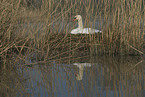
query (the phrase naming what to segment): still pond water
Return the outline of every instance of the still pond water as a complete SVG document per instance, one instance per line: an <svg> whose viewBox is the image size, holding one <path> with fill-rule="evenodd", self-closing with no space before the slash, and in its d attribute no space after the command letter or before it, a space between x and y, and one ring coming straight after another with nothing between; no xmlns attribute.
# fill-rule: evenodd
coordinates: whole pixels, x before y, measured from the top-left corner
<svg viewBox="0 0 145 97"><path fill-rule="evenodd" d="M0 96L25 97L145 97L145 83L144 85L145 77L145 72L144 65L145 67L144 59L138 56L130 57L131 56L125 57L121 57L117 56L113 57L107 56L101 56L97 57L91 56L87 56L89 57L84 57L72 60L58 61L44 62L40 63L42 62L37 63L37 61L29 58L26 58L25 62L15 62L20 65L14 67L13 69L4 69L1 73L1 80L0 84L1 88ZM29 62L29 63L33 63L36 62L36 64L30 65L25 65Z"/></svg>

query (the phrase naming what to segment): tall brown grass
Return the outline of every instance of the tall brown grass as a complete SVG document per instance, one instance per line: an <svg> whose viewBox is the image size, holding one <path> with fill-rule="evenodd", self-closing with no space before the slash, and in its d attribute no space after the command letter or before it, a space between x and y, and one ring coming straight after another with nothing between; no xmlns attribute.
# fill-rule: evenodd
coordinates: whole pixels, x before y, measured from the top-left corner
<svg viewBox="0 0 145 97"><path fill-rule="evenodd" d="M87 54L108 54L112 55L117 54L123 55L130 54L138 54L143 53L141 48L144 43L144 32L145 26L144 24L145 16L144 12L145 10L144 6L145 4L144 0L41 0L23 0L25 1L19 0L0 0L0 15L1 13L0 20L0 44L1 48L0 49L0 54L4 59L8 55L12 56L16 50L17 54L19 57L24 53L28 53L33 52L38 53L45 60L51 59L62 56L68 57L78 56L78 54L82 55ZM70 31L75 28L76 25L72 22L73 18L76 14L80 14L83 18L84 26L89 26L96 29L95 23L97 19L101 25L96 28L100 28L104 33L97 35L70 35Z"/></svg>

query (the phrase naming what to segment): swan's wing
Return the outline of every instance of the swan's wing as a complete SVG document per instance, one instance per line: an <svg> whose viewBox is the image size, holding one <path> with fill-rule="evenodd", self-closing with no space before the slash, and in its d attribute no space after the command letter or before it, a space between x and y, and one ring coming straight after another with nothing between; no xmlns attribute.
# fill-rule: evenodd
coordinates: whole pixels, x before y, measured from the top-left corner
<svg viewBox="0 0 145 97"><path fill-rule="evenodd" d="M95 33L95 29L93 32L93 29L89 28L84 28L82 32L84 34L91 34Z"/></svg>
<svg viewBox="0 0 145 97"><path fill-rule="evenodd" d="M78 30L74 29L69 33L74 34L76 34L76 31Z"/></svg>
<svg viewBox="0 0 145 97"><path fill-rule="evenodd" d="M93 33L103 32L101 31L96 29L88 28L84 28L82 33L85 34L95 34Z"/></svg>
<svg viewBox="0 0 145 97"><path fill-rule="evenodd" d="M74 29L69 33L74 34L79 34L80 33L80 29L76 28L77 29Z"/></svg>
<svg viewBox="0 0 145 97"><path fill-rule="evenodd" d="M95 29L94 28L95 32L96 33L100 32L101 34L102 31Z"/></svg>
<svg viewBox="0 0 145 97"><path fill-rule="evenodd" d="M89 28L84 28L82 32L84 34L89 34L90 31Z"/></svg>
<svg viewBox="0 0 145 97"><path fill-rule="evenodd" d="M77 29L73 29L71 32L71 34L92 34L100 32L103 32L101 31L96 29L88 28L81 29L79 28L75 28Z"/></svg>
<svg viewBox="0 0 145 97"><path fill-rule="evenodd" d="M88 28L93 32L96 33L100 32L101 34L102 31L95 29Z"/></svg>

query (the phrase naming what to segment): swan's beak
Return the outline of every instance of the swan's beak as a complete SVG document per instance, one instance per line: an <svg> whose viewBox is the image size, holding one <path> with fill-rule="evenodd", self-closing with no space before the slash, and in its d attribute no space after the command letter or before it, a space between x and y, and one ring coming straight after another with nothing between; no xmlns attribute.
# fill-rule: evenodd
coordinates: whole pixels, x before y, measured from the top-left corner
<svg viewBox="0 0 145 97"><path fill-rule="evenodd" d="M74 19L75 22L77 19Z"/></svg>
<svg viewBox="0 0 145 97"><path fill-rule="evenodd" d="M76 21L77 20L75 16L74 21Z"/></svg>
<svg viewBox="0 0 145 97"><path fill-rule="evenodd" d="M79 76L77 75L79 74L75 73L74 72L75 76Z"/></svg>

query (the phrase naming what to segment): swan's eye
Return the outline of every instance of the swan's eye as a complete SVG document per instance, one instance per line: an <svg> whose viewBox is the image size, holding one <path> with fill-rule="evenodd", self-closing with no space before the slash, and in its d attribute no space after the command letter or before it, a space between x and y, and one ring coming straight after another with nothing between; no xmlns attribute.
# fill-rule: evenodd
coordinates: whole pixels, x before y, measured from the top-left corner
<svg viewBox="0 0 145 97"><path fill-rule="evenodd" d="M75 16L74 19L77 19Z"/></svg>

